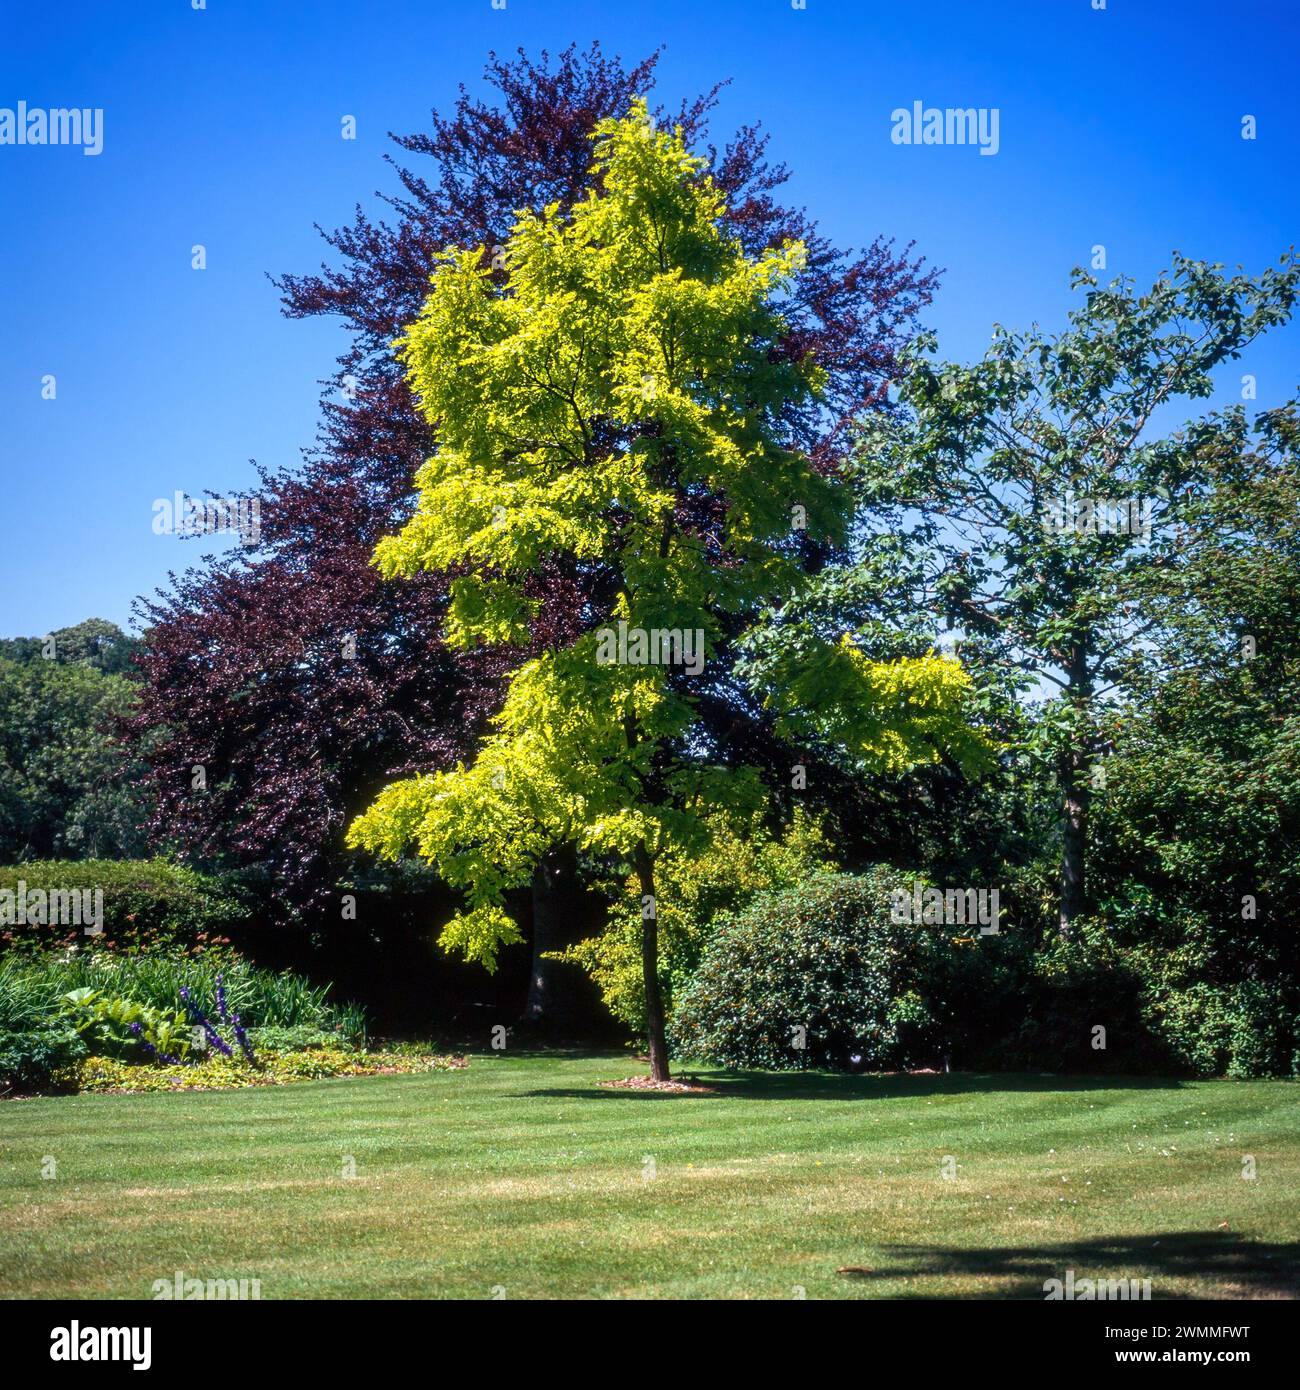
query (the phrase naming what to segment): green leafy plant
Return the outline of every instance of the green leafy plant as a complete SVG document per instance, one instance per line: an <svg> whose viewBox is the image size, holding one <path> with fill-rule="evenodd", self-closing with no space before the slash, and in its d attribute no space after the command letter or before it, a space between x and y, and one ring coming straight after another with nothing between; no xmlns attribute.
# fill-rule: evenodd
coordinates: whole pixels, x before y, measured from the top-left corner
<svg viewBox="0 0 1300 1390"><path fill-rule="evenodd" d="M61 1012L78 1032L92 1054L124 1059L147 1060L154 1055L182 1060L190 1051L192 1026L183 1011L170 1012L117 995L108 995L86 986L66 992L61 998Z"/></svg>
<svg viewBox="0 0 1300 1390"><path fill-rule="evenodd" d="M65 1074L86 1056L86 1047L77 1032L69 1026L56 1023L22 1028L0 1026L0 1090L35 1091L53 1089L59 1086Z"/></svg>
<svg viewBox="0 0 1300 1390"><path fill-rule="evenodd" d="M434 1053L427 1046L369 1052L334 1045L267 1054L257 1070L243 1065L239 1060L215 1054L189 1065L131 1066L110 1058L90 1057L71 1069L67 1083L84 1092L154 1092L245 1089L252 1087L342 1077L458 1070L466 1065L463 1058Z"/></svg>
<svg viewBox="0 0 1300 1390"><path fill-rule="evenodd" d="M221 975L229 1008L240 1015L246 1027L275 1026L311 1026L340 1031L350 1042L365 1035L365 1014L359 1006L330 1004L328 985L315 985L294 972L262 969L232 951L207 949L200 957L176 950L124 956L96 949L0 955L0 1023L48 1019L59 1011L64 994L84 988L135 1001L164 1012L182 1012L186 990L193 1005L208 1015L217 1014L217 976Z"/></svg>

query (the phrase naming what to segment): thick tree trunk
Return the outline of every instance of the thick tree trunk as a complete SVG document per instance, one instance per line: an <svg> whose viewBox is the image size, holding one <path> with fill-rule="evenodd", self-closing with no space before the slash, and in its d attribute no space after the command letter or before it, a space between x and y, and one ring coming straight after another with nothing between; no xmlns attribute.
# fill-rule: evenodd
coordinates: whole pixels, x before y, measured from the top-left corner
<svg viewBox="0 0 1300 1390"><path fill-rule="evenodd" d="M526 1026L551 1032L561 1030L573 1020L573 987L578 977L574 967L546 958L548 953L562 950L572 942L572 918L574 906L573 878L576 867L572 847L564 846L550 852L537 864L532 881L532 966L523 1019Z"/></svg>
<svg viewBox="0 0 1300 1390"><path fill-rule="evenodd" d="M1067 697L1075 707L1076 725L1063 766L1063 810L1060 879L1059 929L1062 936L1069 936L1076 918L1084 912L1086 897L1086 861L1088 814L1091 797L1091 686L1087 663L1086 643L1079 641L1072 645L1067 672Z"/></svg>
<svg viewBox="0 0 1300 1390"><path fill-rule="evenodd" d="M668 1056L666 1043L664 1007L657 969L657 912L654 893L653 863L644 843L637 845L635 860L642 900L642 956L646 1030L648 1038L650 1070L652 1079L661 1081L670 1079Z"/></svg>

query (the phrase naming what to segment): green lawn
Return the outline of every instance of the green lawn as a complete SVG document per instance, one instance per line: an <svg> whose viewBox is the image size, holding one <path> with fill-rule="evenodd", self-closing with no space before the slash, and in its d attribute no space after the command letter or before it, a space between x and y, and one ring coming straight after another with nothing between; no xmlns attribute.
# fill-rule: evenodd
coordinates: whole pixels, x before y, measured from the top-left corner
<svg viewBox="0 0 1300 1390"><path fill-rule="evenodd" d="M626 1057L596 1054L474 1055L467 1071L320 1082L226 1093L55 1098L0 1103L0 1295L141 1297L179 1268L189 1277L261 1279L262 1297L493 1297L774 1297L1041 1296L1046 1277L1151 1277L1154 1295L1291 1296L1300 1288L1300 1088L1287 1083L1177 1083L971 1075L858 1078L697 1073L721 1094L680 1097L598 1089L595 1083L637 1070ZM1246 1154L1255 1156L1257 1178L1242 1178ZM46 1155L57 1162L57 1177L40 1176ZM945 1155L956 1160L956 1177L943 1177Z"/></svg>

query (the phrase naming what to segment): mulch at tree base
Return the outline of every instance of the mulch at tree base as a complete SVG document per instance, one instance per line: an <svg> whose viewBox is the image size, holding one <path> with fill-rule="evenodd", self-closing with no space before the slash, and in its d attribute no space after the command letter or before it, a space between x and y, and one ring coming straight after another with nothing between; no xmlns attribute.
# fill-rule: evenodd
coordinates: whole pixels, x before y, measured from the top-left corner
<svg viewBox="0 0 1300 1390"><path fill-rule="evenodd" d="M635 1076L622 1079L598 1082L598 1085L605 1088L639 1090L650 1090L669 1093L696 1094L719 1094L715 1088L678 1080L659 1081L646 1076Z"/></svg>

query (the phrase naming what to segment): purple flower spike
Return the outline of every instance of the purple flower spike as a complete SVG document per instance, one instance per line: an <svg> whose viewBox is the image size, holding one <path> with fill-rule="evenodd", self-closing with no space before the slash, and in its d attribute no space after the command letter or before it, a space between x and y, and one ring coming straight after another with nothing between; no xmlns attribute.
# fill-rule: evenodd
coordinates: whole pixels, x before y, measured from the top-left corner
<svg viewBox="0 0 1300 1390"><path fill-rule="evenodd" d="M251 1043L242 1025L239 1014L232 1015L233 1028L236 1039L244 1055L250 1066L257 1066L257 1061Z"/></svg>

